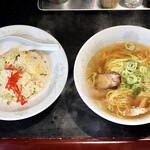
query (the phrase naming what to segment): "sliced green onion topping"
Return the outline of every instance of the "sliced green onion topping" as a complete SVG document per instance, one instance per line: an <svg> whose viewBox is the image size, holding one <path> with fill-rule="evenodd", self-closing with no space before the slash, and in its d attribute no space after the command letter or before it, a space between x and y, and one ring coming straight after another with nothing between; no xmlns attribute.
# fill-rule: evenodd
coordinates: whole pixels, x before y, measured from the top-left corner
<svg viewBox="0 0 150 150"><path fill-rule="evenodd" d="M147 78L150 79L150 69L147 73Z"/></svg>
<svg viewBox="0 0 150 150"><path fill-rule="evenodd" d="M132 89L133 85L134 84L126 84L126 86L124 87L131 89Z"/></svg>
<svg viewBox="0 0 150 150"><path fill-rule="evenodd" d="M129 72L132 71L136 70L137 68L137 62L129 61L125 63L125 69L129 71Z"/></svg>
<svg viewBox="0 0 150 150"><path fill-rule="evenodd" d="M110 112L112 111L108 108L106 109Z"/></svg>
<svg viewBox="0 0 150 150"><path fill-rule="evenodd" d="M142 89L139 87L138 87L134 90L133 95L135 96L139 95L141 93Z"/></svg>
<svg viewBox="0 0 150 150"><path fill-rule="evenodd" d="M125 78L128 74L129 73L125 70L123 70L121 74L123 78L124 77Z"/></svg>
<svg viewBox="0 0 150 150"><path fill-rule="evenodd" d="M141 77L137 77L137 81L136 84L134 84L135 87L139 86L141 83Z"/></svg>
<svg viewBox="0 0 150 150"><path fill-rule="evenodd" d="M92 74L86 79L90 79L94 74Z"/></svg>
<svg viewBox="0 0 150 150"><path fill-rule="evenodd" d="M130 42L126 42L125 45L125 47L127 50L134 51L136 50L136 47L134 43Z"/></svg>
<svg viewBox="0 0 150 150"><path fill-rule="evenodd" d="M16 61L18 58L19 56L20 58L20 54L19 53L16 57Z"/></svg>
<svg viewBox="0 0 150 150"><path fill-rule="evenodd" d="M40 75L48 76L47 75L47 74L41 73Z"/></svg>
<svg viewBox="0 0 150 150"><path fill-rule="evenodd" d="M143 76L146 76L147 74L148 68L143 66L139 66L141 67L139 69Z"/></svg>
<svg viewBox="0 0 150 150"><path fill-rule="evenodd" d="M133 84L137 82L137 77L133 74L129 75L127 77L127 83L129 84Z"/></svg>

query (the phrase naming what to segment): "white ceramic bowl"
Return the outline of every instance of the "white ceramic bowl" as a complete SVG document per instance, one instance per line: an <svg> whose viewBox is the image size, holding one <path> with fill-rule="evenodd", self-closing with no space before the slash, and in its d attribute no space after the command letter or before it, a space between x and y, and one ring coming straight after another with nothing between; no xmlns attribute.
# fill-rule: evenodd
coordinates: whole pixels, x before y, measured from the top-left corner
<svg viewBox="0 0 150 150"><path fill-rule="evenodd" d="M20 103L11 103L11 105L7 105L5 100L3 102L0 98L0 120L18 120L27 118L35 115L46 109L48 107L56 100L61 93L65 85L67 79L68 73L68 63L66 55L62 47L58 41L50 34L46 32L45 31L35 27L23 25L12 25L14 26L9 26L1 28L0 29L0 37L11 35L23 37L37 42L50 43L54 43L59 44L60 48L60 50L56 52L43 52L46 57L49 69L50 69L50 78L48 82L47 86L44 90L34 97L28 100L28 103L22 106Z"/></svg>
<svg viewBox="0 0 150 150"><path fill-rule="evenodd" d="M99 108L94 102L91 98L87 90L85 83L85 71L88 63L92 56L100 49L105 46L116 42L123 41L134 41L145 44L145 45L150 46L150 30L141 27L125 25L126 26L118 26L109 28L99 32L93 36L83 45L78 54L75 62L74 71L74 78L76 87L82 99L91 110L92 110L98 115L110 121L121 124L126 125L139 125L143 124L150 123L150 115L147 116L142 118L136 119L121 119L117 117L110 115Z"/></svg>

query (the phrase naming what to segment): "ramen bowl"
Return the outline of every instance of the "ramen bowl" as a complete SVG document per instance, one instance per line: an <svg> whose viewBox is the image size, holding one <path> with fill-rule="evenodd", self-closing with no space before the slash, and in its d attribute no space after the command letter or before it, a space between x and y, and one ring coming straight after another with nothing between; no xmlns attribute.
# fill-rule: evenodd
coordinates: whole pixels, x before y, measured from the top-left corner
<svg viewBox="0 0 150 150"><path fill-rule="evenodd" d="M102 48L108 45L110 45L117 42L124 41L132 41L140 43L150 47L150 30L146 29L142 27L126 25L124 26L117 26L109 28L99 32L94 35L83 45L78 54L76 58L74 69L74 78L76 87L79 94L82 99L89 108L98 115L112 122L125 125L140 125L145 124L150 122L150 115L148 115L138 118L126 119L114 116L109 113L106 112L99 108L95 102L94 102L89 93L87 87L85 80L85 75L88 64L94 54Z"/></svg>
<svg viewBox="0 0 150 150"><path fill-rule="evenodd" d="M13 102L9 105L8 106L6 101L0 98L0 120L19 120L31 117L43 111L47 108L52 105L61 93L65 85L67 79L68 73L68 63L66 55L63 48L59 42L50 34L41 29L35 27L23 25L11 25L13 26L8 26L1 28L0 29L0 37L11 36L17 36L21 37L38 42L45 43L58 44L60 48L58 51L54 52L42 52L46 59L45 63L47 63L47 65L49 72L50 76L48 80L44 89L34 96L30 98L29 98L27 103L23 105L22 106L20 102Z"/></svg>

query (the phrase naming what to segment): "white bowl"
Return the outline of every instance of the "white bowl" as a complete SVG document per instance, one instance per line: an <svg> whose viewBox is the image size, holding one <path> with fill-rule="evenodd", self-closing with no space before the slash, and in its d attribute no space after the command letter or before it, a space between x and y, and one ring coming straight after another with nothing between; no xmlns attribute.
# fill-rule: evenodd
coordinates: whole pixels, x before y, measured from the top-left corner
<svg viewBox="0 0 150 150"><path fill-rule="evenodd" d="M34 97L28 100L28 103L22 106L20 103L11 103L11 105L7 105L5 100L3 102L0 98L0 120L18 120L27 118L35 115L46 109L48 107L56 100L61 93L65 85L67 79L68 73L68 63L66 55L62 47L58 41L51 35L43 30L39 29L39 28L23 25L12 25L14 26L9 26L1 28L0 29L0 37L11 35L23 37L34 41L46 43L54 43L59 44L60 48L60 50L56 52L49 52L51 53L43 52L43 53L46 57L50 71L50 78L46 87L46 88L37 95Z"/></svg>
<svg viewBox="0 0 150 150"><path fill-rule="evenodd" d="M85 84L85 71L88 63L92 56L100 49L105 46L116 42L123 41L133 41L137 42L150 46L150 30L141 27L125 25L126 26L118 26L109 28L99 32L93 36L83 45L78 54L75 62L74 71L74 76L75 84L79 94L88 107L92 110L98 115L110 121L121 124L126 125L140 125L148 123L150 123L150 114L145 117L137 119L122 119L111 115L105 112L98 107L91 98L87 90L87 88Z"/></svg>

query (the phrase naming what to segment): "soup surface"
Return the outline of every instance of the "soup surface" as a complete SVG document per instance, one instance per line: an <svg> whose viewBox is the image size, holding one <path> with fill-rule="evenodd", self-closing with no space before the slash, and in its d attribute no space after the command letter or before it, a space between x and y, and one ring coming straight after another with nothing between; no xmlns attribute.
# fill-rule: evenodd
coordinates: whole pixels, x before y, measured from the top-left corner
<svg viewBox="0 0 150 150"><path fill-rule="evenodd" d="M130 41L129 42L123 41L109 45L99 50L91 59L87 67L85 76L87 87L91 97L98 106L105 111L111 114L121 118L139 118L149 114L150 110L150 47L146 46L142 44ZM99 89L96 85L104 83L100 82L101 78L97 81L97 76L102 75L106 73L114 73L114 72L120 75L121 80L118 86L114 88L104 88Z"/></svg>

